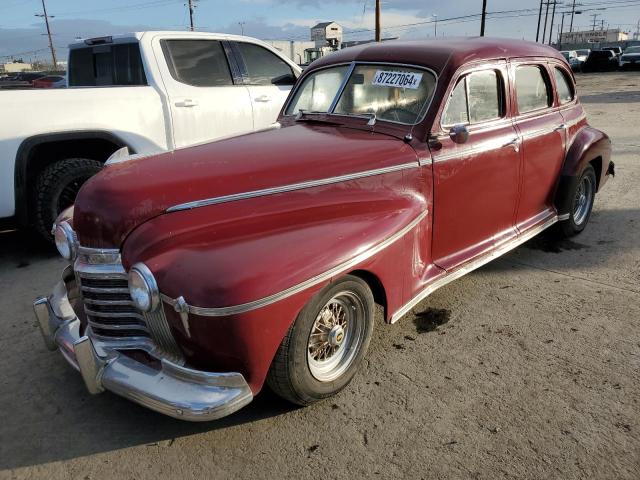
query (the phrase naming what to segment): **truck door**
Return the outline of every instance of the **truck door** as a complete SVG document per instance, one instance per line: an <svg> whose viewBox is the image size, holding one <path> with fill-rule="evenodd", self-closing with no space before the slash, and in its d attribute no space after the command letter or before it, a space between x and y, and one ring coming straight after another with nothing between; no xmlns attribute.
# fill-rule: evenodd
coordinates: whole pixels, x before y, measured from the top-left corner
<svg viewBox="0 0 640 480"><path fill-rule="evenodd" d="M254 126L256 130L267 128L275 122L284 103L296 79L291 66L277 55L262 46L246 42L231 42L232 49L236 55L244 81L250 93L254 116Z"/></svg>
<svg viewBox="0 0 640 480"><path fill-rule="evenodd" d="M160 39L161 52L165 62L159 61L160 69L166 90L172 120L175 147L181 147L250 132L254 129L251 101L247 87L243 85L240 77L232 74L232 68L221 41L212 39L178 39Z"/></svg>

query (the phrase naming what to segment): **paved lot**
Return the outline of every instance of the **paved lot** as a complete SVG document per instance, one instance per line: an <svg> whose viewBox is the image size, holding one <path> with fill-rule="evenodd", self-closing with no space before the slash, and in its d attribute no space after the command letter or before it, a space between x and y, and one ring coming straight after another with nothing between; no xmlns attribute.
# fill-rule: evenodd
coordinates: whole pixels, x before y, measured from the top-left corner
<svg viewBox="0 0 640 480"><path fill-rule="evenodd" d="M64 262L19 233L0 234L0 352L0 478L150 479L155 478L397 478L640 479L640 164L640 74L580 75L580 91L592 124L608 132L613 138L618 177L598 196L590 226L579 238L557 245L544 238L536 239L497 261L435 293L395 326L378 325L367 362L353 383L336 398L306 409L292 408L265 390L249 407L224 420L206 424L188 424L155 414L108 393L94 398L85 392L81 379L58 354L45 350L31 312L31 299L51 289Z"/></svg>

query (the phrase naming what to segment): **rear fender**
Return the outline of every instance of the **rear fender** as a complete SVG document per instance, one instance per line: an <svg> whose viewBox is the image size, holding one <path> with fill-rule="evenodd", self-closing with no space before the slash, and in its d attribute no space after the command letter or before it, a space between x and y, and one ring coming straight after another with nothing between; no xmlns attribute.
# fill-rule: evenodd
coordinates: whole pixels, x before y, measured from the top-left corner
<svg viewBox="0 0 640 480"><path fill-rule="evenodd" d="M562 170L556 194L555 203L559 216L570 212L572 199L571 194L583 170L589 163L593 162L598 182L598 191L604 183L608 170L611 154L611 141L606 134L594 128L587 126L577 132L569 148Z"/></svg>

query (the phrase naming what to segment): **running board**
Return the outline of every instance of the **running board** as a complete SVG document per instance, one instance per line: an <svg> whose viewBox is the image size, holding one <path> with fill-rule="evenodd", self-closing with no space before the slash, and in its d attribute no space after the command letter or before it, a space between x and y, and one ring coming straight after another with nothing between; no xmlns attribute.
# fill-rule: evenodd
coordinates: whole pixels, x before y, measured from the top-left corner
<svg viewBox="0 0 640 480"><path fill-rule="evenodd" d="M391 316L391 323L395 323L420 302L436 290L469 273L479 268L514 249L534 237L554 224L558 221L558 216L556 215L543 223L528 230L513 239L505 241L490 252L456 269L431 283Z"/></svg>

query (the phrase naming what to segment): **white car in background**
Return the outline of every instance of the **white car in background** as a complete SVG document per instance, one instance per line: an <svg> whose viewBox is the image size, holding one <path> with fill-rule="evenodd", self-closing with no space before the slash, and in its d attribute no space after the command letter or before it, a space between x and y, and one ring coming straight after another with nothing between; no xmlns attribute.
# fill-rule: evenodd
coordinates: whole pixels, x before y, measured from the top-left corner
<svg viewBox="0 0 640 480"><path fill-rule="evenodd" d="M281 107L301 71L297 65L271 46L257 39L241 36L197 32L152 31L88 39L69 46L67 89L0 90L0 219L8 219L9 223L32 227L49 239L52 224L59 212L73 203L76 194L84 181L100 170L104 162L116 151L126 146L132 154L150 154L233 136L274 126Z"/></svg>
<svg viewBox="0 0 640 480"><path fill-rule="evenodd" d="M640 45L638 46L631 46L624 50L622 54L619 58L619 68L624 69L636 68L640 68Z"/></svg>
<svg viewBox="0 0 640 480"><path fill-rule="evenodd" d="M580 60L581 64L585 62L592 50L588 49L580 49L575 51L577 56L578 60Z"/></svg>

